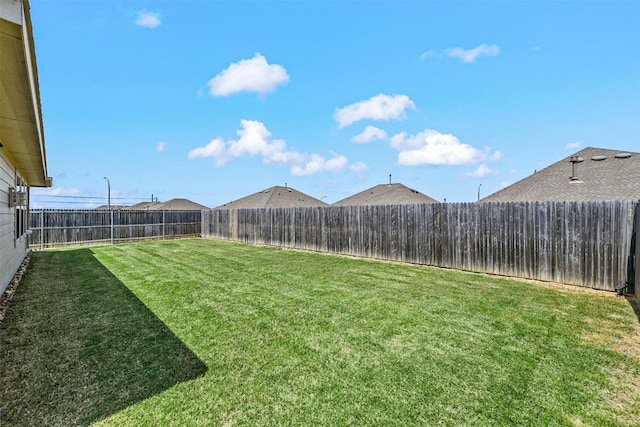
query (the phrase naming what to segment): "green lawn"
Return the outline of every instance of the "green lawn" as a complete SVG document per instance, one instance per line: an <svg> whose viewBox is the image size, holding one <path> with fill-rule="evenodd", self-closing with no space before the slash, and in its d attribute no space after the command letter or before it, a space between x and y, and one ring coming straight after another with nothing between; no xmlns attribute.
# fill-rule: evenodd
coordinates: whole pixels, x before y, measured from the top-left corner
<svg viewBox="0 0 640 427"><path fill-rule="evenodd" d="M507 426L594 425L640 425L640 326L637 311L624 297L461 272L197 239L36 252L0 329L0 426L57 425L152 426L243 425L503 425Z"/></svg>

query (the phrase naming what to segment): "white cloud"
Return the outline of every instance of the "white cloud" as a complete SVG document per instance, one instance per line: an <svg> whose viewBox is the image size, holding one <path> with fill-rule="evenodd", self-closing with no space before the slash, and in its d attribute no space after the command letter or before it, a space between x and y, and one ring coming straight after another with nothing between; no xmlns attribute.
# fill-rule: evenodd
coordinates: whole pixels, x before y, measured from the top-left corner
<svg viewBox="0 0 640 427"><path fill-rule="evenodd" d="M360 120L366 119L379 120L384 120L397 119L402 117L406 109L416 110L415 104L407 95L392 95L379 94L367 100L355 103L336 110L334 114L334 118L341 128L348 126Z"/></svg>
<svg viewBox="0 0 640 427"><path fill-rule="evenodd" d="M232 64L217 75L208 82L211 95L216 96L226 96L241 92L251 92L260 94L264 94L275 91L277 87L288 83L289 77L285 68L277 64L269 64L264 56L257 52L254 57L250 59L244 59Z"/></svg>
<svg viewBox="0 0 640 427"><path fill-rule="evenodd" d="M343 169L348 164L345 156L332 153L332 157L327 159L315 153L307 154L288 149L285 141L281 139L273 139L271 133L261 121L241 120L241 129L237 131L238 139L225 142L221 137L217 137L204 147L197 147L189 152L188 159L192 160L198 158L214 158L215 166L222 166L232 159L247 156L261 156L264 164L271 166L290 166L292 174L298 176L310 175L325 171L334 171Z"/></svg>
<svg viewBox="0 0 640 427"><path fill-rule="evenodd" d="M216 160L216 165L221 166L226 162L225 155L225 142L219 137L209 142L206 146L193 149L188 153L188 159L191 160L198 158L205 158L214 157Z"/></svg>
<svg viewBox="0 0 640 427"><path fill-rule="evenodd" d="M433 57L441 56L439 55L441 54L434 50L428 50L430 51L426 51L421 54L420 59L423 60Z"/></svg>
<svg viewBox="0 0 640 427"><path fill-rule="evenodd" d="M448 134L442 134L434 130L427 129L415 135L408 136L405 132L394 135L391 139L391 146L400 151L398 155L398 163L402 165L418 165L422 164L439 165L457 165L472 164L484 161L500 160L502 154L499 152L490 153L490 149L486 146L484 150L479 150L467 144L462 143L454 135Z"/></svg>
<svg viewBox="0 0 640 427"><path fill-rule="evenodd" d="M386 139L387 135L385 131L374 126L367 126L362 133L357 135L352 138L352 142L359 143L367 143L376 139Z"/></svg>
<svg viewBox="0 0 640 427"><path fill-rule="evenodd" d="M463 174L464 177L471 178L481 178L490 175L495 175L499 172L497 170L493 170L488 167L484 164L481 164L477 169L472 172L470 172Z"/></svg>
<svg viewBox="0 0 640 427"><path fill-rule="evenodd" d="M156 150L158 153L162 153L165 151L167 144L166 142L158 142L156 145Z"/></svg>
<svg viewBox="0 0 640 427"><path fill-rule="evenodd" d="M577 142L567 143L564 148L566 150L573 150L581 146L583 144L579 141L575 141Z"/></svg>
<svg viewBox="0 0 640 427"><path fill-rule="evenodd" d="M306 176L311 175L325 171L338 171L343 169L347 164L347 157L333 153L333 157L329 159L326 159L316 154L311 154L303 165L294 165L291 171L294 176Z"/></svg>
<svg viewBox="0 0 640 427"><path fill-rule="evenodd" d="M358 162L351 164L349 167L350 170L354 172L364 172L368 170L369 170L369 166L363 162Z"/></svg>
<svg viewBox="0 0 640 427"><path fill-rule="evenodd" d="M139 11L135 22L136 25L147 28L155 28L161 25L160 15L158 13L154 13L145 11Z"/></svg>
<svg viewBox="0 0 640 427"><path fill-rule="evenodd" d="M474 48L466 50L461 48L456 48L446 49L444 52L447 56L460 59L462 62L469 63L475 62L476 59L481 56L497 56L500 52L500 46L495 45L482 44Z"/></svg>
<svg viewBox="0 0 640 427"><path fill-rule="evenodd" d="M238 140L228 142L227 154L232 157L241 157L245 155L261 155L265 164L279 166L303 161L302 155L294 151L288 151L286 147L286 142L281 139L272 139L271 134L263 123L257 121L241 120L242 129L237 132Z"/></svg>

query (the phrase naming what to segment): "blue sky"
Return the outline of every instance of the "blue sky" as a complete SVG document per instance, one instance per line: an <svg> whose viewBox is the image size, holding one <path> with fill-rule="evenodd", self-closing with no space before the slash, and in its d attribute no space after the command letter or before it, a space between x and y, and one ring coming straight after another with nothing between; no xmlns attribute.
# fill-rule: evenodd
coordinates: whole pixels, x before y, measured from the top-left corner
<svg viewBox="0 0 640 427"><path fill-rule="evenodd" d="M157 197L161 201L181 197L214 207L275 185L287 185L331 204L390 178L443 202L476 201L479 187L483 197L587 146L640 152L640 1L451 1L77 1L31 0L49 174L54 178L53 188L32 190L32 207L83 208L106 203L107 176L110 180L112 204L131 204Z"/></svg>

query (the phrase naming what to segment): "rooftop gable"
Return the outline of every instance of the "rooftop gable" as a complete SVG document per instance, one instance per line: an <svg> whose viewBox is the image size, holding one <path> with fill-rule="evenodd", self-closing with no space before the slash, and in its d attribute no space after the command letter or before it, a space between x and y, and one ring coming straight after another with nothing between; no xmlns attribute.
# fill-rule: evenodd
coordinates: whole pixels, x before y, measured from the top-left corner
<svg viewBox="0 0 640 427"><path fill-rule="evenodd" d="M175 198L168 201L149 208L155 210L201 210L210 209L206 206L187 199L181 198Z"/></svg>
<svg viewBox="0 0 640 427"><path fill-rule="evenodd" d="M258 192L216 207L215 209L245 209L264 208L289 207L327 206L327 203L294 189L289 187L274 186Z"/></svg>
<svg viewBox="0 0 640 427"><path fill-rule="evenodd" d="M170 210L202 210L209 209L208 207L184 198L175 198L165 202L142 202L129 206L121 206L111 205L112 210L151 210L155 211ZM107 209L108 205L102 205L94 209Z"/></svg>
<svg viewBox="0 0 640 427"><path fill-rule="evenodd" d="M438 201L418 191L399 183L391 183L387 184L383 184L372 187L354 195L333 203L333 206L366 205L379 205L402 204L433 203L439 203Z"/></svg>

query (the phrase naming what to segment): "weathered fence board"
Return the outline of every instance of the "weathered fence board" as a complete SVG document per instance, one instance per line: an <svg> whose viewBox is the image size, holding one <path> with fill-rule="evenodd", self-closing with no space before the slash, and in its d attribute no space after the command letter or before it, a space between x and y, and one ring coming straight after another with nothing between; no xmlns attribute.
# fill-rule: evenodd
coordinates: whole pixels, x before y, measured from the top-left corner
<svg viewBox="0 0 640 427"><path fill-rule="evenodd" d="M634 215L637 203L629 201L614 202L543 202L477 203L318 207L216 210L202 211L202 236L208 237L374 258L571 284L612 291L633 280L629 272Z"/></svg>
<svg viewBox="0 0 640 427"><path fill-rule="evenodd" d="M159 211L137 210L56 210L42 209L30 211L31 246L43 248L60 246L102 243L157 239L192 236L200 236L202 223L201 211Z"/></svg>

